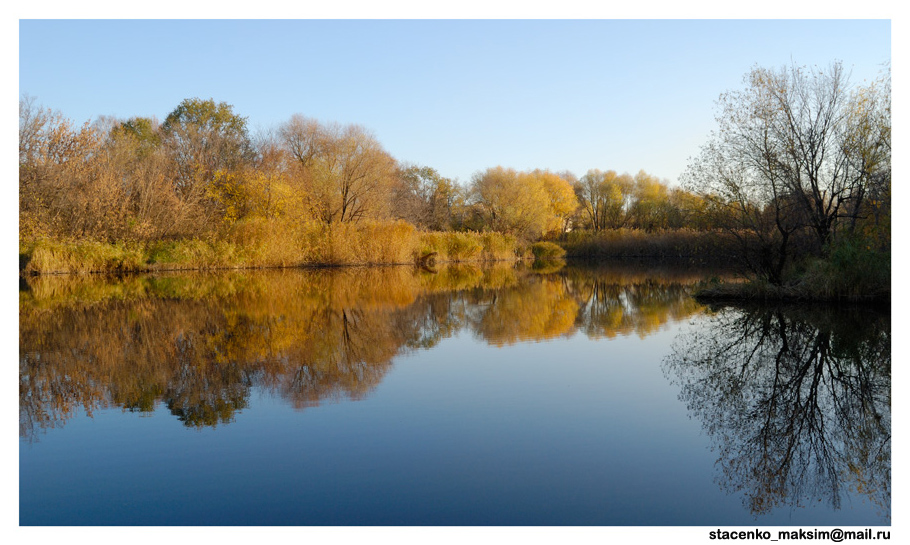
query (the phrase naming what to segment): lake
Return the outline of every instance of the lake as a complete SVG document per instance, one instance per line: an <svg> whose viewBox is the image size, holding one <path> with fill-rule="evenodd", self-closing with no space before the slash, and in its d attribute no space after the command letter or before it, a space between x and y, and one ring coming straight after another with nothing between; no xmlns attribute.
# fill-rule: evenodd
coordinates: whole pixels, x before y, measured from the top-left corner
<svg viewBox="0 0 910 545"><path fill-rule="evenodd" d="M705 306L690 296L695 283L722 273L703 269L558 263L545 265L443 266L433 270L404 267L259 271L132 276L116 280L88 277L32 277L19 283L19 516L21 525L345 525L870 526L891 524L891 324L889 310L819 306Z"/></svg>

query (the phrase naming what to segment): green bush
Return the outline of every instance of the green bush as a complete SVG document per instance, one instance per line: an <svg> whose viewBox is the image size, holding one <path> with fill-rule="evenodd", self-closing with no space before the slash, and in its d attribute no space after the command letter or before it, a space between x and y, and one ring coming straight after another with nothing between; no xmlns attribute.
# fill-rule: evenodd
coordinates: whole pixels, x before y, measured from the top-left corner
<svg viewBox="0 0 910 545"><path fill-rule="evenodd" d="M877 251L861 238L845 236L829 246L826 259L814 259L808 262L803 273L797 281L802 291L810 294L817 299L834 299L857 300L890 296L890 252Z"/></svg>

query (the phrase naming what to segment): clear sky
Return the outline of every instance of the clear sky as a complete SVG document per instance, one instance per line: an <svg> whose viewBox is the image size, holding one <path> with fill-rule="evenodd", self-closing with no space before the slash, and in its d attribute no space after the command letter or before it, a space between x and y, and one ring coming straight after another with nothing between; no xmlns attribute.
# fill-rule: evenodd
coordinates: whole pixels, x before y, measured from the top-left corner
<svg viewBox="0 0 910 545"><path fill-rule="evenodd" d="M520 169L570 170L580 176L593 167L633 173L641 169L675 182L714 126L714 102L721 92L742 86L742 78L753 66L778 67L790 64L825 66L838 59L851 71L854 84L874 78L891 58L891 23L887 20L156 20L21 20L19 24L19 92L79 123L104 115L165 117L183 98L198 97L228 102L255 130L273 128L296 113L326 121L360 124L370 130L396 159L434 167L443 175L467 182L474 172L498 165Z"/></svg>

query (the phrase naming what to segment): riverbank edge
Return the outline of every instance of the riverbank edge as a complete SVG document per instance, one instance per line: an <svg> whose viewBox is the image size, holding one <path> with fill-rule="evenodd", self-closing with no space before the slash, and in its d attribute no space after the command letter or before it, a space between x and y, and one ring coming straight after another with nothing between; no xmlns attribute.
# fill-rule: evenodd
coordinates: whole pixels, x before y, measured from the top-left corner
<svg viewBox="0 0 910 545"><path fill-rule="evenodd" d="M752 280L739 282L710 282L696 288L692 296L700 302L713 304L758 302L773 303L815 303L881 306L890 306L891 298L890 290L873 293L861 293L847 294L835 292L820 292L815 288L801 284L777 286Z"/></svg>
<svg viewBox="0 0 910 545"><path fill-rule="evenodd" d="M290 244L273 244L241 243L220 239L159 240L140 242L112 242L89 240L66 240L47 238L19 242L19 276L82 274L124 274L175 271L242 270L296 268L324 268L405 265L423 267L452 263L487 263L559 258L563 253L560 247L544 242L526 243L512 236L494 232L415 232L411 230L401 239L389 236L362 236L336 240L328 237L312 241L303 248Z"/></svg>
<svg viewBox="0 0 910 545"><path fill-rule="evenodd" d="M156 264L150 264L145 267L115 267L75 270L34 270L23 266L23 258L20 254L19 277L51 276L149 274L160 273L234 271L313 269L345 269L391 267L414 267L430 270L437 265L479 265L499 263L511 263L545 261L551 261L531 256L517 256L513 259L487 259L445 260L435 259L431 261L416 260L411 262L353 263L304 263L284 265L265 265L243 264L222 265Z"/></svg>

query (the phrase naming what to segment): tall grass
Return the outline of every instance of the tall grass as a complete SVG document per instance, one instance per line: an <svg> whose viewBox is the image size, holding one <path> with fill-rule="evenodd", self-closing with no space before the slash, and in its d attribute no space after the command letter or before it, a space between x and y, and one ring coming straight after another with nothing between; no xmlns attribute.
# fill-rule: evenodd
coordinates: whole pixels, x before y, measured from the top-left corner
<svg viewBox="0 0 910 545"><path fill-rule="evenodd" d="M233 266L242 266L247 264L240 246L233 242L222 240L207 240L196 238L172 241L160 241L149 243L145 249L145 270L201 270L229 268Z"/></svg>
<svg viewBox="0 0 910 545"><path fill-rule="evenodd" d="M481 253L481 259L485 261L513 260L517 258L524 258L529 257L528 251L524 244L516 237L512 235L495 232L484 232L479 235L483 246Z"/></svg>
<svg viewBox="0 0 910 545"><path fill-rule="evenodd" d="M364 222L356 224L342 223L320 227L322 237L316 251L308 264L323 265L405 264L413 262L413 249L417 242L416 229L405 221L396 222Z"/></svg>
<svg viewBox="0 0 910 545"><path fill-rule="evenodd" d="M576 231L568 233L560 243L569 257L576 257L600 259L621 258L649 258L672 259L686 258L702 261L718 261L727 259L737 251L736 241L729 235L721 232L684 229L651 232L637 229L616 229L598 232Z"/></svg>
<svg viewBox="0 0 910 545"><path fill-rule="evenodd" d="M216 236L125 243L88 240L68 240L45 238L20 243L20 270L27 274L158 271L321 266L412 264L430 256L439 261L461 262L514 260L529 253L514 237L493 232L418 232L414 226L404 221L373 221L326 224L314 221L290 222L286 220L255 218L235 223Z"/></svg>
<svg viewBox="0 0 910 545"><path fill-rule="evenodd" d="M525 251L516 237L496 232L426 232L420 233L416 258L420 260L431 256L438 261L460 262L477 261L497 261L514 260L521 257L525 257Z"/></svg>
<svg viewBox="0 0 910 545"><path fill-rule="evenodd" d="M483 245L477 233L465 232L422 232L419 237L418 258L423 258L427 256L434 256L436 260L456 262L473 261L477 259L483 249Z"/></svg>
<svg viewBox="0 0 910 545"><path fill-rule="evenodd" d="M20 265L26 272L59 273L121 272L142 270L145 262L144 252L140 246L123 243L112 244L90 240L69 241L42 238L20 246Z"/></svg>
<svg viewBox="0 0 910 545"><path fill-rule="evenodd" d="M315 247L307 233L317 229L315 222L294 222L262 218L251 218L236 223L225 233L225 239L243 250L238 265L253 267L283 267L296 266L307 263L315 258Z"/></svg>

